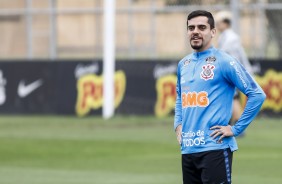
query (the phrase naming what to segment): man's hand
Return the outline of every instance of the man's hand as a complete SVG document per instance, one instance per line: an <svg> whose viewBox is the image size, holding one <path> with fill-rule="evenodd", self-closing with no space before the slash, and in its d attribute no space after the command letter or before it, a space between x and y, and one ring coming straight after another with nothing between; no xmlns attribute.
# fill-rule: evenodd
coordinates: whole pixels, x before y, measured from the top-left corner
<svg viewBox="0 0 282 184"><path fill-rule="evenodd" d="M180 125L178 126L177 127L175 130L178 143L181 144L182 139L181 141L182 127L182 125Z"/></svg>
<svg viewBox="0 0 282 184"><path fill-rule="evenodd" d="M219 143L221 143L223 138L225 137L229 137L234 136L233 131L232 133L231 127L230 125L226 126L221 126L217 125L212 127L209 129L214 130L211 134L210 136L214 139L219 136L221 137L218 140Z"/></svg>

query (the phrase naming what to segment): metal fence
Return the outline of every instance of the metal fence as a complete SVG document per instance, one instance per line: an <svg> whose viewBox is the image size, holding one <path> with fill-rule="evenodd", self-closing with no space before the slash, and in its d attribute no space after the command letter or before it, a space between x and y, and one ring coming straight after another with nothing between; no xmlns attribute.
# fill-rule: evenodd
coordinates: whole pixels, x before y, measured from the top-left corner
<svg viewBox="0 0 282 184"><path fill-rule="evenodd" d="M146 58L150 59L155 58L180 58L188 52L191 51L186 39L186 18L188 13L197 9L205 9L214 13L223 10L227 10L231 11L234 17L233 22L233 27L240 35L243 44L250 58L282 58L282 0L171 0L116 0L116 42L116 58ZM53 60L63 58L101 58L103 45L103 0L0 0L0 59L19 58L28 59L41 58Z"/></svg>

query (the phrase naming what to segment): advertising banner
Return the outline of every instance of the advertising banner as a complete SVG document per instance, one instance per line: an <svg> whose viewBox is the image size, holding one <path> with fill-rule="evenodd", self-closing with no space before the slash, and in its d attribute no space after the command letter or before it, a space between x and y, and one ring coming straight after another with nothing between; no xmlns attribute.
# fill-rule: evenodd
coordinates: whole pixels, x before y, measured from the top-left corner
<svg viewBox="0 0 282 184"><path fill-rule="evenodd" d="M14 61L0 62L0 114L51 114L74 115L81 117L91 115L101 115L102 111L103 97L103 77L102 73L103 69L101 60L91 60L63 61L62 60L53 62L47 61ZM114 87L115 97L114 102L116 114L154 115L158 117L164 117L174 113L174 109L176 94L175 90L176 80L177 61L171 60L162 61L158 60L142 61L137 61L117 61L114 77ZM269 114L282 115L282 66L279 61L267 61L258 60L252 61L257 72L255 78L268 96L262 107L262 111ZM246 97L241 94L242 103L245 103Z"/></svg>
<svg viewBox="0 0 282 184"><path fill-rule="evenodd" d="M56 113L56 99L57 79L56 66L49 62L34 62L30 63L24 62L0 62L0 112L8 114L27 113Z"/></svg>

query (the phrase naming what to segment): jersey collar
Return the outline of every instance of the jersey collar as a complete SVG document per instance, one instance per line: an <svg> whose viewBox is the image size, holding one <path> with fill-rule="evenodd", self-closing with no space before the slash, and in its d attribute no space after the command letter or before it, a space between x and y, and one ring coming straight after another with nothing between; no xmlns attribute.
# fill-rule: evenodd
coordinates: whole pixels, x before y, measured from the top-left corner
<svg viewBox="0 0 282 184"><path fill-rule="evenodd" d="M213 52L215 49L212 45L210 48L201 52L193 52L192 57L193 60L197 60L202 58L205 57L210 56Z"/></svg>

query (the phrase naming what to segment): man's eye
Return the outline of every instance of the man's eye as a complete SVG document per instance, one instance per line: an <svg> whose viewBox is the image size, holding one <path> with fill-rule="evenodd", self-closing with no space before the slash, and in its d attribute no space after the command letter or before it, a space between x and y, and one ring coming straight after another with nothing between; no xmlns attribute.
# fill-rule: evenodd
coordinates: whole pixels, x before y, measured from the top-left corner
<svg viewBox="0 0 282 184"><path fill-rule="evenodd" d="M199 26L199 29L202 30L206 29L206 26Z"/></svg>
<svg viewBox="0 0 282 184"><path fill-rule="evenodd" d="M194 27L188 27L189 32L190 31L193 31L194 29Z"/></svg>

